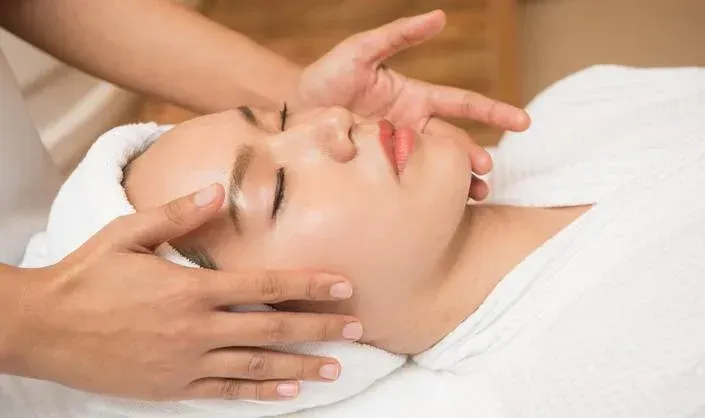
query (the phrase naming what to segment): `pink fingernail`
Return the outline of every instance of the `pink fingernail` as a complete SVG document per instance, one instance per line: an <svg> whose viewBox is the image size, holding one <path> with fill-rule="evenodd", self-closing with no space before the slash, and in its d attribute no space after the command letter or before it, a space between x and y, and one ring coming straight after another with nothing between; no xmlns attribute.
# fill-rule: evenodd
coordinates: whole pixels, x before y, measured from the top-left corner
<svg viewBox="0 0 705 418"><path fill-rule="evenodd" d="M358 322L353 322L345 325L342 331L342 336L346 339L353 340L357 340L361 338L363 334L363 329L362 325Z"/></svg>
<svg viewBox="0 0 705 418"><path fill-rule="evenodd" d="M278 385L276 389L278 394L282 397L288 398L292 398L298 395L298 384L294 383L283 383Z"/></svg>
<svg viewBox="0 0 705 418"><path fill-rule="evenodd" d="M335 284L331 287L330 292L331 297L338 299L347 299L351 297L353 292L352 288L350 284L345 282L341 282Z"/></svg>
<svg viewBox="0 0 705 418"><path fill-rule="evenodd" d="M319 374L323 379L330 380L335 380L338 378L339 374L339 369L336 365L330 364L329 364L322 366L319 370Z"/></svg>
<svg viewBox="0 0 705 418"><path fill-rule="evenodd" d="M195 194L194 199L194 204L198 207L204 207L209 205L213 200L216 195L216 184L211 185L202 189Z"/></svg>

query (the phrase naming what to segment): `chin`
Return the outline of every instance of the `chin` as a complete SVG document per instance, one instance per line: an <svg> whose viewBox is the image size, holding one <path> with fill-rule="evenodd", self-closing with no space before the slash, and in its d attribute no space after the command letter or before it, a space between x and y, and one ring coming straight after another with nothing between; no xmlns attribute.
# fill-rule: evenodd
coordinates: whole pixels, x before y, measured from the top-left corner
<svg viewBox="0 0 705 418"><path fill-rule="evenodd" d="M453 143L433 142L437 138L428 138L424 144L423 153L419 153L417 160L409 164L407 199L404 206L405 218L409 224L413 224L402 241L409 241L408 256L415 261L417 271L426 273L436 268L439 262L445 255L448 247L455 238L465 215L471 178L469 171L469 160L466 152Z"/></svg>

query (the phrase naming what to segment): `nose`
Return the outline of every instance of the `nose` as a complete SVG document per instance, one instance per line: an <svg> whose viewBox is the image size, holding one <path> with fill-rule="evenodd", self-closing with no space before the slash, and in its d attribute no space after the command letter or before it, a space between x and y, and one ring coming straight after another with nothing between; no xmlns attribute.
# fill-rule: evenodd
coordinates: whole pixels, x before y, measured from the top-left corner
<svg viewBox="0 0 705 418"><path fill-rule="evenodd" d="M303 134L310 140L313 141L315 146L323 153L335 161L342 163L347 162L354 158L356 152L356 148L351 139L352 130L355 122L352 114L346 109L339 107L333 107L321 111L302 124L308 132Z"/></svg>

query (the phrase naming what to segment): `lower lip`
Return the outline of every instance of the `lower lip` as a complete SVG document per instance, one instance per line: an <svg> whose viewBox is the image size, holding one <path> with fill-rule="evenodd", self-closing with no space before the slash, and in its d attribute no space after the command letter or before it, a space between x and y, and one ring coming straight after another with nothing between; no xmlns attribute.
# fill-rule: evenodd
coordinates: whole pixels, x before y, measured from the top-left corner
<svg viewBox="0 0 705 418"><path fill-rule="evenodd" d="M378 123L380 131L379 136L381 144L395 171L398 175L402 173L406 167L410 156L414 146L414 141L415 135L412 129L408 128L403 128L396 130L392 124L386 120L382 120Z"/></svg>

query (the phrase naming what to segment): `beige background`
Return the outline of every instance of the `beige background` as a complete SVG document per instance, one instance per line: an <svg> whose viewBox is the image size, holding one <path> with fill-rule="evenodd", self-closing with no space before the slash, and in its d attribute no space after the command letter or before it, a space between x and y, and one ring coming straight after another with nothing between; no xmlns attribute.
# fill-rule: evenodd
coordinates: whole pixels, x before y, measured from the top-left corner
<svg viewBox="0 0 705 418"><path fill-rule="evenodd" d="M590 65L604 63L643 66L705 66L705 0L520 0L519 37L519 47L522 65L520 72L522 97L525 103L541 90L553 82L575 71Z"/></svg>

